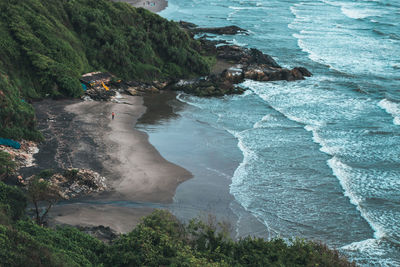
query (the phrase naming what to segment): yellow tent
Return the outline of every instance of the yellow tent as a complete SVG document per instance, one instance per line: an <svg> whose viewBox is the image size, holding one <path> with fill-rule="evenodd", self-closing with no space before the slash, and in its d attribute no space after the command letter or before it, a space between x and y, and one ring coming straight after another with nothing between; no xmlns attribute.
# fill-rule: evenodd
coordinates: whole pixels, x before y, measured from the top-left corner
<svg viewBox="0 0 400 267"><path fill-rule="evenodd" d="M104 87L107 92L109 89L104 83L103 81L102 83L103 88Z"/></svg>

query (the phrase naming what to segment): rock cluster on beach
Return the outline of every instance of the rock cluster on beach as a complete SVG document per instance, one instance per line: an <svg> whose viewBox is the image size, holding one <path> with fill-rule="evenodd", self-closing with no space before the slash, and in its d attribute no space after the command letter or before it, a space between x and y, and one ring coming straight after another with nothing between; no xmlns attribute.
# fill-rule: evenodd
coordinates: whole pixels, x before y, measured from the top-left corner
<svg viewBox="0 0 400 267"><path fill-rule="evenodd" d="M116 91L114 90L108 90L108 91L101 87L97 87L93 88L90 88L86 90L85 95L89 97L91 98L89 99L100 101L109 101L112 97L116 95Z"/></svg>
<svg viewBox="0 0 400 267"><path fill-rule="evenodd" d="M113 101L117 95L117 92L124 92L130 95L135 96L141 96L148 93L153 94L158 93L166 88L171 82L151 81L153 82L128 81L124 82L117 83L112 83L108 84L110 90L105 90L102 86L92 87L88 88L85 93L83 99L87 100L104 101Z"/></svg>
<svg viewBox="0 0 400 267"><path fill-rule="evenodd" d="M150 83L139 82L135 81L128 81L130 82L126 82L124 87L125 91L131 95L135 96L142 95L146 93L158 93L165 88L168 84L168 82L164 82L154 81Z"/></svg>

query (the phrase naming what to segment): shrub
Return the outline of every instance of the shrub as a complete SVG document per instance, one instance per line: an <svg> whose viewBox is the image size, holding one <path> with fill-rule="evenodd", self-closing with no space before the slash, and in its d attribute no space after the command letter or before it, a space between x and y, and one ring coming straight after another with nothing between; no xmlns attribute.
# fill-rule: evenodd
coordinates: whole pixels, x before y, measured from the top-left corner
<svg viewBox="0 0 400 267"><path fill-rule="evenodd" d="M6 178L9 175L13 173L15 171L16 165L14 161L12 159L10 154L4 151L0 151L0 181L2 178Z"/></svg>
<svg viewBox="0 0 400 267"><path fill-rule="evenodd" d="M27 200L24 193L18 188L14 186L9 186L0 181L0 200L1 210L10 217L14 221L22 218L25 213L26 206L27 204Z"/></svg>
<svg viewBox="0 0 400 267"><path fill-rule="evenodd" d="M48 179L55 174L55 171L52 169L47 169L40 171L39 174L35 175L40 178Z"/></svg>

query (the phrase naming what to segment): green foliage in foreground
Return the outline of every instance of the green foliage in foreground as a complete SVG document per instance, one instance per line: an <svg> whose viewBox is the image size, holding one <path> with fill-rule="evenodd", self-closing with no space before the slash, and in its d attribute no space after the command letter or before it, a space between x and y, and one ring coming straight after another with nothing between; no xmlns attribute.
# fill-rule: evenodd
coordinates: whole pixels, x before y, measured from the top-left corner
<svg viewBox="0 0 400 267"><path fill-rule="evenodd" d="M0 180L4 179L6 177L14 172L16 167L16 163L13 161L11 156L8 152L2 151L0 151Z"/></svg>
<svg viewBox="0 0 400 267"><path fill-rule="evenodd" d="M20 89L15 85L15 81L10 81L10 78L1 71L1 46L0 49L0 137L16 139L21 139L23 138L33 140L42 140L42 135L36 130L35 123L35 116L33 107L24 100L21 96Z"/></svg>
<svg viewBox="0 0 400 267"><path fill-rule="evenodd" d="M9 186L0 181L0 224L5 224L10 221L15 221L22 218L25 213L25 211L27 204L27 199L24 193L18 188L14 186Z"/></svg>
<svg viewBox="0 0 400 267"><path fill-rule="evenodd" d="M110 244L106 244L72 227L61 227L56 229L42 228L29 219L20 220L20 215L23 201L20 196L21 192L13 187L6 186L0 182L0 204L18 208L18 216L9 217L8 223L0 222L0 266L355 266L344 259L335 251L329 249L323 245L309 241L297 240L289 244L280 239L266 241L262 239L249 237L238 241L231 240L221 226L195 220L186 225L181 224L173 215L166 211L156 211L144 218L140 224L129 233L121 236ZM16 195L17 199L11 201Z"/></svg>
<svg viewBox="0 0 400 267"><path fill-rule="evenodd" d="M107 0L0 0L0 137L35 139L41 139L34 127L34 114L32 108L25 100L50 96L62 96L77 97L83 93L78 78L85 72L101 70L109 71L126 80L146 80L178 78L196 75L203 75L209 72L209 62L199 54L199 43L191 38L174 23L141 8L137 9L125 3L117 3Z"/></svg>

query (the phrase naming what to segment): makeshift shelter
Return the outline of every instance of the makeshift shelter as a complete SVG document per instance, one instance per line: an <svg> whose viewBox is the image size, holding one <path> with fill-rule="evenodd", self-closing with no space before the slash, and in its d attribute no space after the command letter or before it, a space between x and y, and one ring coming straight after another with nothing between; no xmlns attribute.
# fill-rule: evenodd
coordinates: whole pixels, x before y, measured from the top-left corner
<svg viewBox="0 0 400 267"><path fill-rule="evenodd" d="M94 87L101 86L105 87L102 85L110 83L112 78L113 78L113 75L108 72L93 72L89 73L83 74L80 80L82 84L86 85L88 87Z"/></svg>

